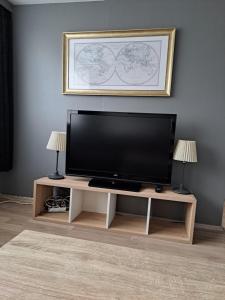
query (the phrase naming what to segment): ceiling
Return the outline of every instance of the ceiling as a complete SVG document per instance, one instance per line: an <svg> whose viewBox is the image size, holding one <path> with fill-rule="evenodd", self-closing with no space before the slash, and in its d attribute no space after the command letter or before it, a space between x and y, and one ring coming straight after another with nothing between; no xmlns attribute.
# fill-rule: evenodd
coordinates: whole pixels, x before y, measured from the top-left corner
<svg viewBox="0 0 225 300"><path fill-rule="evenodd" d="M105 1L103 0L9 0L9 2L15 5L25 5L40 4L57 3L64 3L81 2L86 2L101 1Z"/></svg>

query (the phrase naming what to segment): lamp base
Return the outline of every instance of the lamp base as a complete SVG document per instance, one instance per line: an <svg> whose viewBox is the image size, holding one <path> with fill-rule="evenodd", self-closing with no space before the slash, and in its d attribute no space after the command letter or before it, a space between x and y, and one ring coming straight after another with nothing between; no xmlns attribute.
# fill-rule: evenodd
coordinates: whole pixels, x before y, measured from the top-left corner
<svg viewBox="0 0 225 300"><path fill-rule="evenodd" d="M49 180L50 179L57 180L64 179L64 176L59 174L60 173L55 173L51 175L48 175Z"/></svg>
<svg viewBox="0 0 225 300"><path fill-rule="evenodd" d="M190 191L189 191L186 189L182 187L174 187L173 190L173 192L180 194L187 195L191 194Z"/></svg>

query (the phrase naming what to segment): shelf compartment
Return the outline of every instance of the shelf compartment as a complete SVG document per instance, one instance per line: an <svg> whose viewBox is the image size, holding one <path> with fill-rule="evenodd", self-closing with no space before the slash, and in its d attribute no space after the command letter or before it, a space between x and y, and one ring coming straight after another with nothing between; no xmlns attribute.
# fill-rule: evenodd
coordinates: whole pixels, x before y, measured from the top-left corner
<svg viewBox="0 0 225 300"><path fill-rule="evenodd" d="M151 211L149 221L149 230L148 232L151 237L155 237L170 240L187 242L191 242L193 238L193 232L195 209L195 204L183 202L170 201L166 200L152 199L151 207ZM179 211L179 216L177 215Z"/></svg>
<svg viewBox="0 0 225 300"><path fill-rule="evenodd" d="M149 230L149 234L151 237L155 237L164 239L173 240L178 240L189 241L189 239L185 224L185 222L175 221L167 219L157 218L152 218L150 219Z"/></svg>
<svg viewBox="0 0 225 300"><path fill-rule="evenodd" d="M70 205L69 216L69 222L74 224L102 228L107 228L106 221L107 223L107 217L108 197L108 193L86 191L71 189Z"/></svg>
<svg viewBox="0 0 225 300"><path fill-rule="evenodd" d="M92 212L82 211L75 219L72 223L72 224L81 225L98 228L106 228L106 214L100 213L96 213Z"/></svg>
<svg viewBox="0 0 225 300"><path fill-rule="evenodd" d="M59 222L68 223L69 219L69 213L68 211L64 212L48 212L46 208L45 207L45 201L49 198L53 196L55 194L59 194L59 196L63 189L65 194L65 190L68 190L68 194L69 193L69 189L58 187L45 185L36 185L34 191L34 200L35 198L33 209L33 217L40 220L52 221Z"/></svg>
<svg viewBox="0 0 225 300"><path fill-rule="evenodd" d="M137 234L148 234L149 222L150 205L151 203L150 199L145 198L146 204L144 215L136 215L128 213L124 213L117 211L117 203L116 205L117 199L117 195L115 194L110 194L109 198L108 213L108 220L107 224L109 229L112 230L122 232L132 233ZM130 200L134 201L134 199L130 199L130 195L125 199L121 199L118 201L126 201L128 204ZM135 201L139 201L137 198Z"/></svg>
<svg viewBox="0 0 225 300"><path fill-rule="evenodd" d="M69 223L68 222L69 213L67 212L56 212L58 213L53 212L49 213L50 212L43 212L39 214L36 218L36 219L46 221L44 220L48 221L59 222L65 223Z"/></svg>
<svg viewBox="0 0 225 300"><path fill-rule="evenodd" d="M110 230L114 231L131 233L138 234L146 234L146 218L145 216L133 215L124 215L117 213L116 213L110 227Z"/></svg>

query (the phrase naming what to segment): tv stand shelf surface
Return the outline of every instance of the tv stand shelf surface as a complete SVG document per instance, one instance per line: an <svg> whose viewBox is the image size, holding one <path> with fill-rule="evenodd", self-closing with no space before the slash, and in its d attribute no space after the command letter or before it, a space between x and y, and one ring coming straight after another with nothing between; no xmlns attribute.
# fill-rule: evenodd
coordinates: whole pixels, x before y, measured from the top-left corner
<svg viewBox="0 0 225 300"><path fill-rule="evenodd" d="M193 239L194 224L196 207L196 198L192 195L182 195L174 193L170 188L165 188L162 193L156 193L154 187L147 185L142 188L140 192L135 192L102 188L92 187L88 186L89 179L70 177L60 180L52 180L45 177L34 181L34 194L33 217L39 220L54 222L67 223L77 226L86 226L133 234L143 234L158 238L183 242L192 243ZM176 222L172 220L151 217L151 207L152 199L165 201L180 202L184 203L185 207L185 217L183 222ZM44 206L45 200L52 195L53 187L61 187L70 189L70 206L68 212L60 213L49 213L45 211ZM146 214L142 216L136 215L121 214L116 211L116 203L118 195L122 195L145 198L147 209Z"/></svg>

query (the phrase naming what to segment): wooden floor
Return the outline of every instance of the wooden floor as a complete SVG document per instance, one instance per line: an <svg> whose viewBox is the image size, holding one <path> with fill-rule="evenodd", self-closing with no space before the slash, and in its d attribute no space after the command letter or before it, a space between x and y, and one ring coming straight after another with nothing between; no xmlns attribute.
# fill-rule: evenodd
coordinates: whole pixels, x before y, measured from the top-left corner
<svg viewBox="0 0 225 300"><path fill-rule="evenodd" d="M157 300L168 299L175 299L179 300L188 299L224 299L225 291L225 281L224 265L215 264L212 271L206 260L181 258L174 253L168 261L168 255L152 251L142 250L73 238L33 231L25 230L0 249L0 299L34 300L41 299L48 300L59 299L66 300L87 299L91 300L110 299L121 299L134 300L139 299L146 300L153 299Z"/></svg>
<svg viewBox="0 0 225 300"><path fill-rule="evenodd" d="M190 293L186 294L186 287L182 296L172 298L169 296L163 299L208 299L220 300L225 299L225 233L222 231L208 231L199 229L195 231L195 244L193 245L170 242L159 240L145 236L118 233L106 231L99 229L92 229L85 227L79 227L75 228L69 225L50 223L44 221L36 221L31 218L31 205L8 204L0 204L0 246L6 243L25 229L71 237L108 244L123 246L135 249L147 250L152 257L158 257L158 262L162 261L164 267L158 265L157 276L162 272L162 279L165 272L173 274L173 278L179 286L188 281L190 285L189 287L193 292L190 297ZM169 285L174 288L174 283L164 282ZM151 299L158 299L154 291L154 297ZM175 261L177 265L172 265L171 261ZM127 299L118 297L117 299ZM220 295L223 292L224 297ZM112 299L109 295L108 299Z"/></svg>

